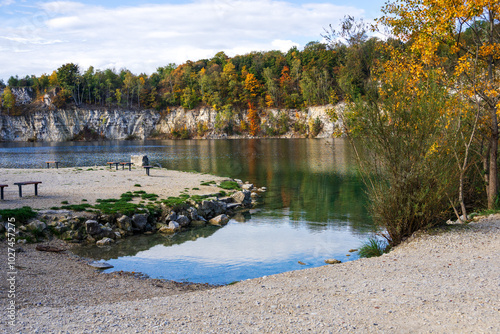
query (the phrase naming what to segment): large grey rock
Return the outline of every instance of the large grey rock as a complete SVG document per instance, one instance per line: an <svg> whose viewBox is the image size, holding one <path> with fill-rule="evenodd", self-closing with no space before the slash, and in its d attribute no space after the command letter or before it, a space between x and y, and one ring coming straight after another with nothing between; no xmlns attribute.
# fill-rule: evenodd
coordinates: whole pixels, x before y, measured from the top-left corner
<svg viewBox="0 0 500 334"><path fill-rule="evenodd" d="M142 231L146 229L148 215L146 214L135 214L132 218L132 225L133 227Z"/></svg>
<svg viewBox="0 0 500 334"><path fill-rule="evenodd" d="M136 166L142 167L143 166L148 166L149 164L149 160L147 156L148 155L131 155L131 163L132 163Z"/></svg>
<svg viewBox="0 0 500 334"><path fill-rule="evenodd" d="M87 234L92 235L96 235L101 233L102 231L102 229L100 225L97 221L93 220L87 220L85 223L86 230Z"/></svg>
<svg viewBox="0 0 500 334"><path fill-rule="evenodd" d="M227 215L223 214L221 214L209 220L209 224L219 226L227 224L229 220L229 218Z"/></svg>
<svg viewBox="0 0 500 334"><path fill-rule="evenodd" d="M119 228L125 231L130 232L132 229L132 225L130 217L126 216L127 215L123 215L117 219L116 223L118 228Z"/></svg>
<svg viewBox="0 0 500 334"><path fill-rule="evenodd" d="M241 190L243 191L238 191L234 193L231 197L236 203L240 203L243 205L247 205L251 204L251 192L247 190Z"/></svg>
<svg viewBox="0 0 500 334"><path fill-rule="evenodd" d="M177 222L181 227L185 227L189 225L191 220L187 217L183 215L179 215L177 221Z"/></svg>
<svg viewBox="0 0 500 334"><path fill-rule="evenodd" d="M199 218L198 212L196 208L193 207L189 207L187 211L187 217L191 220L198 220Z"/></svg>
<svg viewBox="0 0 500 334"><path fill-rule="evenodd" d="M180 230L180 226L177 222L173 221L172 220L169 224L162 227L159 230L160 233L174 233Z"/></svg>
<svg viewBox="0 0 500 334"><path fill-rule="evenodd" d="M47 226L45 223L39 220L34 220L27 225L28 229L28 230L35 231L43 231Z"/></svg>

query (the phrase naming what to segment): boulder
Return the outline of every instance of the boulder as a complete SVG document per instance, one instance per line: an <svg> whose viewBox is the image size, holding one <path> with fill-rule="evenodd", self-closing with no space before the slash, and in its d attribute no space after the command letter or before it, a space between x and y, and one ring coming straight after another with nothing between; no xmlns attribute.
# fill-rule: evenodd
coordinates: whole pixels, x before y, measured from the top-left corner
<svg viewBox="0 0 500 334"><path fill-rule="evenodd" d="M187 217L191 220L198 220L198 216L199 217L197 209L193 207L189 207L187 211Z"/></svg>
<svg viewBox="0 0 500 334"><path fill-rule="evenodd" d="M132 229L132 225L130 217L126 216L127 215L123 215L117 219L116 223L118 228L119 228L125 231L130 232Z"/></svg>
<svg viewBox="0 0 500 334"><path fill-rule="evenodd" d="M189 225L191 221L189 218L183 215L179 215L177 221L177 222L181 227L185 227Z"/></svg>
<svg viewBox="0 0 500 334"><path fill-rule="evenodd" d="M102 231L102 229L99 223L95 220L87 220L85 223L86 230L87 234L92 235L96 235L101 233Z"/></svg>
<svg viewBox="0 0 500 334"><path fill-rule="evenodd" d="M341 263L341 261L336 259L326 259L324 262L328 264L337 264Z"/></svg>
<svg viewBox="0 0 500 334"><path fill-rule="evenodd" d="M243 205L249 205L251 202L251 192L247 190L241 190L243 191L238 191L234 193L231 197L236 203L240 203Z"/></svg>
<svg viewBox="0 0 500 334"><path fill-rule="evenodd" d="M229 218L227 215L223 214L221 214L209 220L209 224L219 226L227 224L229 220Z"/></svg>
<svg viewBox="0 0 500 334"><path fill-rule="evenodd" d="M148 215L146 214L134 214L134 216L132 218L132 224L133 228L135 228L141 231L144 231L146 228Z"/></svg>
<svg viewBox="0 0 500 334"><path fill-rule="evenodd" d="M162 226L159 230L160 233L174 233L179 230L180 230L180 226L176 221L172 221L167 225Z"/></svg>
<svg viewBox="0 0 500 334"><path fill-rule="evenodd" d="M104 238L96 242L96 245L99 246L104 246L109 245L114 242L113 239L107 237L105 238Z"/></svg>
<svg viewBox="0 0 500 334"><path fill-rule="evenodd" d="M244 184L240 187L244 190L246 190L250 191L254 189L254 185L249 183L245 183L247 184Z"/></svg>
<svg viewBox="0 0 500 334"><path fill-rule="evenodd" d="M149 164L149 160L147 156L148 155L131 155L131 163L132 163L136 166L142 167L143 166L148 166Z"/></svg>
<svg viewBox="0 0 500 334"><path fill-rule="evenodd" d="M39 220L34 220L27 225L28 230L35 231L43 231L47 226L45 223Z"/></svg>

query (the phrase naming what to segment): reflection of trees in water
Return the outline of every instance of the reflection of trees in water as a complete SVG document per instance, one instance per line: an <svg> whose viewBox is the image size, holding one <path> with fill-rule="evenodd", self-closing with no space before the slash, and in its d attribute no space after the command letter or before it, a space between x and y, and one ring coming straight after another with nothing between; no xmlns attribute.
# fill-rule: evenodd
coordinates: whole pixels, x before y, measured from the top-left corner
<svg viewBox="0 0 500 334"><path fill-rule="evenodd" d="M290 219L300 223L307 222L312 230L320 230L328 227L311 223L327 223L337 226L349 225L355 231L366 232L372 230L372 223L368 216L363 185L357 174L357 169L354 155L348 142L340 139L319 140L301 139L245 139L241 140L209 141L199 142L194 153L197 159L187 159L174 168L181 169L190 169L243 179L255 183L259 186L267 186L268 190L264 198L264 209L269 210L276 210L279 216L282 208L289 208Z"/></svg>
<svg viewBox="0 0 500 334"><path fill-rule="evenodd" d="M108 247L98 247L94 245L77 247L72 250L75 254L83 257L95 259L103 259L105 260L114 259L125 256L134 256L138 253L149 249L157 245L170 246L177 244L181 244L187 241L193 241L199 238L206 238L212 235L222 227L210 226L193 228L173 235L162 234L158 233L153 235L137 235L128 237Z"/></svg>

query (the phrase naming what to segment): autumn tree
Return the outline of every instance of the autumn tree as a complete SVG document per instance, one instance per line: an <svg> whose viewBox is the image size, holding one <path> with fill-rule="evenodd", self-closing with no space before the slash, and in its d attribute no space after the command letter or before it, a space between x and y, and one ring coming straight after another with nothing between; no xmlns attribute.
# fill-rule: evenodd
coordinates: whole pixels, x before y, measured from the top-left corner
<svg viewBox="0 0 500 334"><path fill-rule="evenodd" d="M248 112L247 117L249 124L249 131L252 136L257 136L260 131L260 118L258 112L255 108L253 104L249 102L248 105Z"/></svg>
<svg viewBox="0 0 500 334"><path fill-rule="evenodd" d="M7 111L9 114L10 110L14 107L16 100L15 102L15 97L9 85L4 90L2 94L2 103L3 107L7 108Z"/></svg>
<svg viewBox="0 0 500 334"><path fill-rule="evenodd" d="M404 42L409 42L410 51L421 56L422 61L426 66L440 67L449 79L450 88L471 100L479 99L479 105L482 111L480 123L485 125L482 129L486 144L481 153L483 159L488 208L494 208L498 194L498 143L499 137L497 116L500 105L500 84L499 80L500 40L499 26L500 20L500 0L484 0L468 1L460 0L446 1L424 0L398 0L385 5L383 11L385 15L378 21L391 29L393 34ZM449 59L441 54L444 45L455 55L455 60L448 69Z"/></svg>

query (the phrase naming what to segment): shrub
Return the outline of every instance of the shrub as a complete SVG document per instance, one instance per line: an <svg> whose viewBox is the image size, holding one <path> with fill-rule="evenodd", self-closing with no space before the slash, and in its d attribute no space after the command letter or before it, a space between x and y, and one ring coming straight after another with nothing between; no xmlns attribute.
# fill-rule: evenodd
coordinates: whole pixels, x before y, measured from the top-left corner
<svg viewBox="0 0 500 334"><path fill-rule="evenodd" d="M425 78L409 78L407 74L398 73L392 76L385 77L365 100L359 100L351 106L345 120L351 140L355 134L359 134L353 142L356 147L365 149L358 157L361 172L368 189L371 212L375 222L387 231L386 237L391 246L399 244L418 230L432 226L448 218L450 214L450 201L449 194L457 193L458 176L453 164L454 160L445 143L450 139L445 115L449 95L446 90L431 73Z"/></svg>

